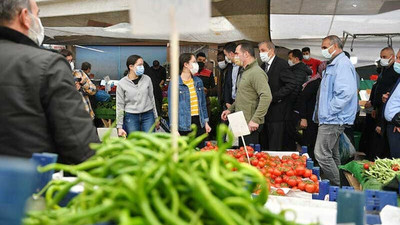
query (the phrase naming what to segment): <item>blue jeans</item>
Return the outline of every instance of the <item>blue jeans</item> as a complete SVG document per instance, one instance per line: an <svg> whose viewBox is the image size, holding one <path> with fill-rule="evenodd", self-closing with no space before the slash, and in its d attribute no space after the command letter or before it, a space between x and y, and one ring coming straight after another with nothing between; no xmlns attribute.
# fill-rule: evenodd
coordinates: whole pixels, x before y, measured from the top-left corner
<svg viewBox="0 0 400 225"><path fill-rule="evenodd" d="M148 132L153 124L155 123L155 120L153 110L150 110L150 111L142 113L137 114L127 113L126 111L124 118L123 127L125 131L126 131L128 135L132 132L139 131Z"/></svg>

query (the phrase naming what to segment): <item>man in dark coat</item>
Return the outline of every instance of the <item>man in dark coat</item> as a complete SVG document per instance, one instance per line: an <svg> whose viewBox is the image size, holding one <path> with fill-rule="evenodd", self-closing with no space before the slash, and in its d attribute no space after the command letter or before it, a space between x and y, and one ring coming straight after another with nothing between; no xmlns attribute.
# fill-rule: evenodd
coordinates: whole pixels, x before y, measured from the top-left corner
<svg viewBox="0 0 400 225"><path fill-rule="evenodd" d="M67 61L62 55L38 48L44 37L44 31L38 16L39 8L34 0L23 0L17 1L5 0L0 5L0 47L1 51L0 58L0 78L2 86L0 90L0 128L0 155L5 155L30 158L33 153L48 152L58 153L60 162L73 164L82 162L95 153L89 147L89 143L99 141L95 128L89 115L85 110L81 95L76 90L70 66Z"/></svg>
<svg viewBox="0 0 400 225"><path fill-rule="evenodd" d="M273 98L266 117L266 122L262 133L260 136L260 142L263 149L276 150L289 150L293 151L293 149L288 149L284 147L285 127L290 126L293 109L293 104L291 95L296 88L296 83L292 72L286 60L280 58L275 55L275 45L271 42L261 42L259 45L260 57L263 62L261 66L263 70L267 73L269 84Z"/></svg>
<svg viewBox="0 0 400 225"><path fill-rule="evenodd" d="M302 53L299 49L295 49L288 52L288 62L290 69L293 73L293 78L296 84L296 87L292 93L291 96L292 105L295 106L299 100L299 97L302 91L303 85L307 80L307 77L311 77L313 71L302 61L303 57ZM287 124L284 139L284 149L295 150L297 149L296 141L299 144L303 144L303 142L300 135L298 135L297 128L300 122L299 109L294 106L292 116L293 114L292 123Z"/></svg>

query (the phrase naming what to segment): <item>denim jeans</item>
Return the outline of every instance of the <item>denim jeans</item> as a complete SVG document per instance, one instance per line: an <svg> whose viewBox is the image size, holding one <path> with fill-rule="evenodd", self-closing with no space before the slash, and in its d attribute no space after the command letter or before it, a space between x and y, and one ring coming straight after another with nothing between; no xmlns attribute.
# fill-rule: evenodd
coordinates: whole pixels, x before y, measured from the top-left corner
<svg viewBox="0 0 400 225"><path fill-rule="evenodd" d="M150 111L142 113L136 114L129 113L125 113L123 125L124 130L126 131L129 136L129 133L137 131L141 131L148 132L153 124L155 123L155 120L153 110L150 110Z"/></svg>
<svg viewBox="0 0 400 225"><path fill-rule="evenodd" d="M323 172L325 177L329 180L331 185L336 186L340 186L340 178L339 171L338 167L340 164L339 143L340 135L344 132L345 126L341 125L325 124L321 124L318 129L318 133L314 151L316 159L320 167Z"/></svg>

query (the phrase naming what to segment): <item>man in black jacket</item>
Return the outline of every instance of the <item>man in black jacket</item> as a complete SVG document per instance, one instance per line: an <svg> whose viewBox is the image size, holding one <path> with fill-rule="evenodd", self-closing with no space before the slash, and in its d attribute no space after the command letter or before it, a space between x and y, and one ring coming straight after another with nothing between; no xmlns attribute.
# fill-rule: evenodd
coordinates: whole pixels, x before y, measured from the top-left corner
<svg viewBox="0 0 400 225"><path fill-rule="evenodd" d="M296 84L295 88L291 95L291 99L293 107L293 116L291 126L287 126L284 139L284 149L295 150L297 146L296 143L303 144L301 138L297 132L297 127L300 121L299 110L296 106L301 92L303 87L301 86L307 81L307 77L311 77L313 71L302 61L303 57L302 53L299 49L295 49L288 52L288 62L290 69L293 73L293 78Z"/></svg>
<svg viewBox="0 0 400 225"><path fill-rule="evenodd" d="M22 0L18 1L4 0L0 5L0 48L2 53L0 57L0 78L1 82L0 95L0 128L0 155L6 155L30 158L34 152L51 152L59 154L59 161L65 163L79 163L85 160L93 154L88 145L92 142L98 142L98 137L89 115L85 110L81 95L76 91L70 67L65 58L60 55L39 48L44 38L44 31L38 16L38 6L34 0Z"/></svg>
<svg viewBox="0 0 400 225"><path fill-rule="evenodd" d="M224 52L227 63L226 70L223 87L223 92L224 104L222 108L227 109L232 105L235 100L236 96L236 84L238 75L241 68L240 66L233 63L234 61L235 53L237 45L233 42L228 42L230 43L225 44L223 52Z"/></svg>
<svg viewBox="0 0 400 225"><path fill-rule="evenodd" d="M293 151L295 149L288 149L284 145L285 127L290 126L293 109L293 104L291 96L292 92L296 90L296 83L294 77L286 60L280 58L275 55L275 45L271 42L261 42L259 45L260 57L263 62L261 66L263 70L267 73L269 86L270 86L273 98L266 117L266 122L262 133L260 136L260 142L263 149L276 150L289 150Z"/></svg>

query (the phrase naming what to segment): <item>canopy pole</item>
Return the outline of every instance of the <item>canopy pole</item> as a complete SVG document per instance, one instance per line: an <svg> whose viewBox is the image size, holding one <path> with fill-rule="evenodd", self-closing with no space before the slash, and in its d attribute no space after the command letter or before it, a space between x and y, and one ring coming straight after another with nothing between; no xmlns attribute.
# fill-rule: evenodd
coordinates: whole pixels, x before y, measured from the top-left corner
<svg viewBox="0 0 400 225"><path fill-rule="evenodd" d="M178 152L178 135L179 137L178 128L178 108L179 98L178 94L179 86L178 88L179 82L179 34L177 28L175 14L175 7L171 5L170 12L170 21L171 25L170 42L170 56L171 62L170 66L171 70L171 93L170 91L171 97L171 103L169 107L172 107L172 115L169 115L171 120L172 145L175 152L173 158L174 161L177 162L179 157Z"/></svg>

